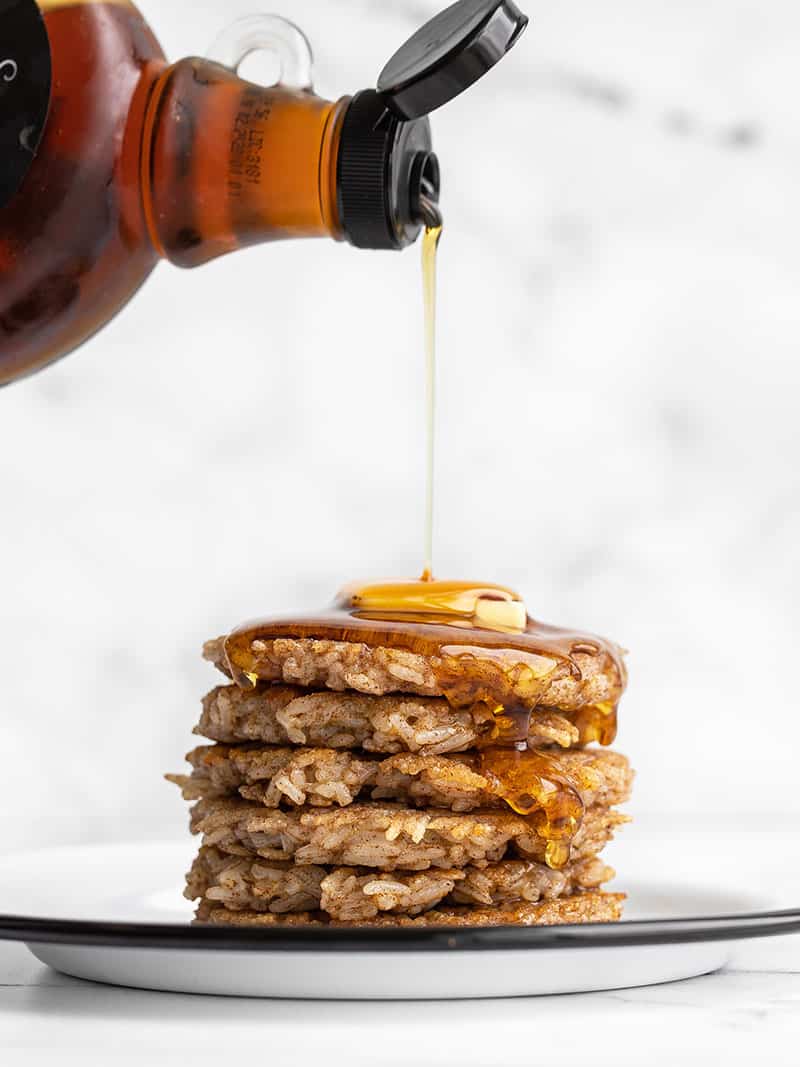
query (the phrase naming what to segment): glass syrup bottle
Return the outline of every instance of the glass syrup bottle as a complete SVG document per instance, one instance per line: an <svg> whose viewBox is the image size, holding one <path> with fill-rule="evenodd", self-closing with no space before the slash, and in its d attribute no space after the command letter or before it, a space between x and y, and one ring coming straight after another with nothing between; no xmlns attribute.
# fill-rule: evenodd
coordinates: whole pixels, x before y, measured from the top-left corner
<svg viewBox="0 0 800 1067"><path fill-rule="evenodd" d="M274 16L253 16L237 21L217 39L207 58L190 57L169 65L150 27L130 0L6 0L0 12L0 385L31 372L74 349L117 314L161 259L189 268L245 246L284 238L327 237L365 248L402 248L417 239L428 206L439 198L439 173L427 115L475 81L510 48L528 21L510 0L460 0L420 29L389 61L374 88L327 102L312 91L310 46L297 26ZM245 57L260 48L275 54L281 71L277 84L265 87L248 82L236 72Z"/></svg>

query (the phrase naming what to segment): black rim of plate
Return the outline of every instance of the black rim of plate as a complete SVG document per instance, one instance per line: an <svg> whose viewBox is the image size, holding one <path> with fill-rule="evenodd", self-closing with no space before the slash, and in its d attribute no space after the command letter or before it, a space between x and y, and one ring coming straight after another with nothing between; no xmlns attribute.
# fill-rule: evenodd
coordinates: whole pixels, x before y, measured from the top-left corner
<svg viewBox="0 0 800 1067"><path fill-rule="evenodd" d="M279 927L267 929L202 925L135 923L53 919L26 916L0 915L0 939L45 944L130 948L297 952L340 951L427 951L490 950L618 947L675 944L709 941L730 941L800 932L800 908L731 915L554 926L470 928L437 927L421 928L373 928Z"/></svg>

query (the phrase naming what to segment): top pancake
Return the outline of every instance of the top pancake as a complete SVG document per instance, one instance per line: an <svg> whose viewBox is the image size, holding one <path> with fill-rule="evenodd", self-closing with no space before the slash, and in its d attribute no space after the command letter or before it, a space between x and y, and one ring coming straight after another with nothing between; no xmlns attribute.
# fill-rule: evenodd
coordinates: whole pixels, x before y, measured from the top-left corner
<svg viewBox="0 0 800 1067"><path fill-rule="evenodd" d="M440 657L399 647L374 646L360 642L300 637L255 637L248 643L247 676L250 682L281 682L311 688L341 691L349 690L374 696L396 693L408 693L426 697L451 695L443 683ZM510 698L523 704L572 711L596 704L617 704L627 682L621 652L607 642L590 649L572 651L568 659L553 659L540 666L533 689L528 653L521 652L513 668L503 667L503 682ZM203 656L227 675L240 680L241 670L233 670L226 648L226 638L221 637L205 643ZM490 686L498 669L487 659L486 674Z"/></svg>

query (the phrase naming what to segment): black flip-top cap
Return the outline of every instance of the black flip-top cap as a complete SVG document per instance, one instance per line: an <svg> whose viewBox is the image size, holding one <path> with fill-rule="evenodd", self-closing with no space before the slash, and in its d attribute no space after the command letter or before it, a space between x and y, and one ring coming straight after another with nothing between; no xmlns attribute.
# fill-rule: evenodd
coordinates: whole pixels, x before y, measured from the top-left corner
<svg viewBox="0 0 800 1067"><path fill-rule="evenodd" d="M459 0L423 26L392 57L381 72L377 86L390 110L401 119L414 119L426 115L449 101L480 78L512 47L528 23L528 19L511 0Z"/></svg>

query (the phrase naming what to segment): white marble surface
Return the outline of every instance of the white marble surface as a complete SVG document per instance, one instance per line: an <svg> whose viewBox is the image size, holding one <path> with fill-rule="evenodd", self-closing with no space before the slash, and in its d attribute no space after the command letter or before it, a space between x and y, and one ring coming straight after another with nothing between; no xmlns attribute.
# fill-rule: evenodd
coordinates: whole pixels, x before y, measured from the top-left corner
<svg viewBox="0 0 800 1067"><path fill-rule="evenodd" d="M22 945L0 942L0 1047L3 1065L50 1063L85 1064L164 1062L220 1063L220 1057L262 1056L271 1063L306 1062L319 1055L332 1067L379 1064L383 1067L404 1067L412 1062L471 1067L527 1065L548 1062L641 1067L642 1062L669 1067L677 1063L796 1064L800 1030L800 938L795 936L743 943L730 966L716 974L661 986L568 996L454 1002L311 1002L198 997L105 987L56 974L37 962Z"/></svg>
<svg viewBox="0 0 800 1067"><path fill-rule="evenodd" d="M797 812L795 645L798 626L800 307L796 42L800 16L791 0L574 1L532 6L533 24L517 48L486 81L433 118L443 169L447 231L441 257L439 496L436 557L439 573L504 580L521 588L534 614L607 632L631 648L631 689L622 707L621 745L638 766L637 810ZM344 578L419 570L422 520L422 361L418 256L369 254L323 242L253 249L189 273L162 266L126 311L80 353L0 394L0 641L3 683L1 807L26 806L15 833L31 840L55 812L112 830L121 810L178 825L184 814L160 773L178 765L211 674L197 656L201 640L253 614L320 604ZM370 84L395 45L438 5L426 0L294 0L284 8L307 31L317 49L317 88L331 97ZM170 55L203 51L227 19L254 8L253 0L142 0ZM745 979L709 979L720 991Z"/></svg>

